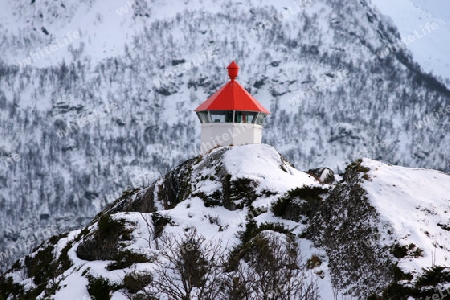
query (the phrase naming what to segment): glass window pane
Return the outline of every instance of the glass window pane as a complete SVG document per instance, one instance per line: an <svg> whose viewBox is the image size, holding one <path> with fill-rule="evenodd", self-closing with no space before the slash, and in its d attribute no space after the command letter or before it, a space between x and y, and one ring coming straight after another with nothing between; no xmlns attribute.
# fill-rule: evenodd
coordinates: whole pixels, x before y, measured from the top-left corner
<svg viewBox="0 0 450 300"><path fill-rule="evenodd" d="M230 123L234 122L233 121L233 111L226 111L226 118L225 122Z"/></svg>
<svg viewBox="0 0 450 300"><path fill-rule="evenodd" d="M235 111L235 123L241 123L242 119L242 112L238 111Z"/></svg>
<svg viewBox="0 0 450 300"><path fill-rule="evenodd" d="M222 123L226 122L228 123L232 123L233 121L233 111L199 111L201 112L197 112L197 115L200 120L201 123L215 123L213 122Z"/></svg>
<svg viewBox="0 0 450 300"><path fill-rule="evenodd" d="M247 112L246 115L246 123L254 123L256 120L257 113L255 112Z"/></svg>
<svg viewBox="0 0 450 300"><path fill-rule="evenodd" d="M211 112L211 116L212 122L219 123L217 122L221 123L225 122L225 114L221 114L217 112Z"/></svg>
<svg viewBox="0 0 450 300"><path fill-rule="evenodd" d="M262 125L266 117L266 114L260 112L257 117L256 124Z"/></svg>
<svg viewBox="0 0 450 300"><path fill-rule="evenodd" d="M258 113L256 112L238 111L235 111L235 123L255 123Z"/></svg>
<svg viewBox="0 0 450 300"><path fill-rule="evenodd" d="M201 123L207 123L209 122L208 117L208 112L206 111L199 111L201 112L197 112L197 115L200 120Z"/></svg>
<svg viewBox="0 0 450 300"><path fill-rule="evenodd" d="M217 122L221 123L228 122L232 122L232 118L233 112L231 111L210 111L211 119L212 122Z"/></svg>

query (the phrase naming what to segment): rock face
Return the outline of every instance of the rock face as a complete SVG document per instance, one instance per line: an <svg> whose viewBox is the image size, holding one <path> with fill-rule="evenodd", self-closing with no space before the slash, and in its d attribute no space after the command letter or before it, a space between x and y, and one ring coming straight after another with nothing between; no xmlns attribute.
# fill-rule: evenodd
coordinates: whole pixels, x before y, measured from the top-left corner
<svg viewBox="0 0 450 300"><path fill-rule="evenodd" d="M450 187L450 180L447 175L430 170L418 170L395 167L369 160L358 160L347 166L341 182L335 182L326 168L311 170L306 173L296 170L273 148L265 144L215 148L206 154L184 162L145 188L128 190L84 228L51 238L26 256L18 260L11 269L0 277L0 299L59 299L91 297L98 299L261 299L329 299L350 296L360 299L418 299L437 293L450 282L450 270L444 265L450 254L444 243L450 237L445 217L419 195L421 205L403 191L405 187L419 185L423 182L437 193L431 194L440 207L450 207L443 191ZM400 226L389 214L384 199L398 195L403 194L401 203L388 202L403 216L420 216L417 222L429 227ZM433 267L422 269L423 263L433 254L438 256ZM425 231L424 235L441 247L433 251L426 239L414 240ZM390 193L381 195L376 191L385 189ZM179 298L173 293L181 289ZM439 228L435 233L429 228Z"/></svg>
<svg viewBox="0 0 450 300"><path fill-rule="evenodd" d="M308 230L308 236L318 244L324 247L330 260L330 269L333 276L333 284L340 289L346 289L352 294L365 298L372 294L376 294L381 291L393 281L393 270L395 258L391 255L388 247L381 247L379 243L380 235L377 224L381 223L376 209L372 206L362 185L369 169L362 166L360 160L348 166L341 182L336 185L327 198L321 205Z"/></svg>
<svg viewBox="0 0 450 300"><path fill-rule="evenodd" d="M307 173L314 177L317 180L322 183L326 184L330 184L334 182L335 180L335 175L334 173L331 169L327 168L315 168L317 169L312 169L307 171Z"/></svg>

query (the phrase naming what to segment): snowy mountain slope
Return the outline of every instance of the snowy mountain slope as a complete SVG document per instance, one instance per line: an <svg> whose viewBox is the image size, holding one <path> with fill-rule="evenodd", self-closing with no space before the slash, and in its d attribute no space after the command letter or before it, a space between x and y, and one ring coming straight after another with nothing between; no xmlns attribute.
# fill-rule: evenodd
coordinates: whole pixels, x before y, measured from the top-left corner
<svg viewBox="0 0 450 300"><path fill-rule="evenodd" d="M448 242L450 235L448 228L450 200L447 196L450 183L449 175L433 170L421 169L413 169L390 165L368 159L356 161L348 165L342 181L335 186L311 223L307 236L312 239L325 250L328 256L333 285L345 293L356 295L361 299L371 295L377 295L383 299L422 299L438 294L445 299L442 293L450 287L450 271L448 265L449 255Z"/></svg>
<svg viewBox="0 0 450 300"><path fill-rule="evenodd" d="M2 11L1 51L6 59L0 63L0 131L1 139L0 198L0 241L1 267L9 266L19 254L27 252L47 235L79 227L129 188L141 188L180 162L197 155L199 147L199 124L192 110L228 80L225 68L233 58L242 66L238 80L271 112L263 132L264 141L274 146L300 169L327 166L339 172L350 162L361 155L403 165L448 170L448 91L436 80L423 74L404 48L383 60L377 55L386 43L398 41L399 36L392 24L362 1L324 1L264 1L241 2L213 1L158 1L143 3L120 15L117 10L126 6L127 2L86 1L81 3L73 1L34 2L26 1L6 1L10 13ZM45 55L26 67L18 66L18 61L39 47ZM68 46L61 37L71 31L73 39ZM80 38L75 38L75 31L80 32ZM54 42L58 50L51 50Z"/></svg>
<svg viewBox="0 0 450 300"><path fill-rule="evenodd" d="M382 217L382 221L390 223L397 237L397 241L401 246L418 245L422 251L422 256L412 259L403 259L399 265L406 273L419 274L425 268L435 265L448 266L450 261L449 250L450 240L450 198L448 194L450 187L449 175L434 170L418 169L410 169L397 166L392 166L371 160L365 160L364 165L371 169L368 173L370 180L364 182L364 188L368 194L369 200Z"/></svg>
<svg viewBox="0 0 450 300"><path fill-rule="evenodd" d="M381 299L422 299L450 287L450 271L447 264L450 251L446 246L450 235L448 228L449 212L445 209L450 203L445 196L450 184L450 177L434 170L414 169L388 165L372 160L357 161L348 166L341 182L322 184L309 175L295 169L272 147L263 144L217 148L205 155L186 161L147 188L131 190L93 220L89 226L51 239L14 264L13 268L0 278L0 297L27 295L39 299L81 299L93 296L115 299L136 299L140 297L167 299L166 291L160 285L159 278L167 276L160 270L179 255L195 253L195 237L200 237L200 248L208 260L213 254L219 262L219 253L225 253L225 266L210 265L211 270L219 267L220 274L212 272L207 274L217 288L222 285L227 292L227 274L233 274L228 264L235 264L236 253L243 267L235 278L247 278L252 269L252 253L264 254L264 247L251 248L262 237L282 238L282 246L295 245L295 253L301 253L299 264L302 281L295 284L315 283L319 293L317 298L313 296L281 298L286 299L341 299L377 297ZM260 294L247 282L251 299L260 299L269 292ZM177 284L181 275L175 268L171 274L171 284ZM217 294L215 299L242 299L225 293ZM194 288L190 293L196 300L201 291ZM340 258L329 246L340 248ZM273 294L285 292L284 288L279 288ZM289 237L296 239L294 245L288 242ZM346 255L352 255L349 266Z"/></svg>
<svg viewBox="0 0 450 300"><path fill-rule="evenodd" d="M6 33L15 37L13 46L4 42L0 47L5 54L3 60L13 64L21 64L26 57L33 57L29 54L44 50L44 55L37 59L32 59L30 65L36 67L45 67L59 64L64 60L69 62L76 51L87 54L94 67L99 62L107 58L125 55L125 46L131 44L134 36L143 31L145 27L157 20L173 19L179 14L189 11L200 11L216 14L229 10L230 6L226 3L213 1L214 5L206 5L201 1L156 0L148 1L127 1L121 0L107 1L68 1L50 2L32 1L32 3L20 1L2 0L4 9L0 13L0 25L6 29ZM258 6L273 6L278 10L289 9L292 15L297 14L299 10L309 5L310 1L293 1L289 0L275 1L252 0L243 2L233 2L233 9L237 11L245 11ZM44 48L50 44L54 44L58 46L57 50L45 52ZM69 40L70 33L78 33L80 37Z"/></svg>
<svg viewBox="0 0 450 300"><path fill-rule="evenodd" d="M174 239L183 236L183 232L195 229L197 233L209 242L217 243L227 255L241 243L239 237L245 229L247 221L254 218L258 226L269 228L268 224L273 224L297 235L304 229L304 225L274 217L270 210L270 203L290 190L304 186L319 186L320 184L312 177L291 167L272 147L263 144L226 148L219 148L206 155L184 163L181 168L189 170L190 174L173 170L175 176L181 174L179 188L174 191L184 193L183 199L177 204L172 197L167 202L163 185L174 184L168 180L168 175L160 179L149 188L131 192L126 198L119 199L109 211L119 208L128 212L115 212L111 217L115 220L122 220L132 228L131 237L119 251L130 251L150 257L158 257L150 262L141 263L114 271L108 271L111 261L106 261L79 259L84 255L82 250L94 233L104 226L96 221L83 230L73 231L59 239L52 252L56 260L64 252L70 262L52 281L57 285L40 286L35 281L21 276L17 263L11 273L13 281L22 285L39 299L49 295L53 299L81 298L94 296L92 290L88 293L89 274L97 278L101 276L118 285L111 294L113 299L125 299L130 293L123 280L128 273L145 272L157 278L155 269L163 260L167 238ZM324 256L323 260L321 264L307 271L305 281L312 279L318 282L321 298L328 299L333 296ZM302 251L303 264L313 255L324 254L305 239L297 239L299 248L295 251ZM132 204L141 201L151 201L157 210L150 213L135 210ZM168 220L162 232L158 232L155 222L155 216ZM2 281L1 290L6 298L13 291L7 290L12 286ZM219 201L213 205L205 199L215 196L218 192L222 194ZM236 186L240 183L247 184L249 189L243 194ZM227 195L224 186L228 179L231 187ZM30 268L33 263L27 258L23 261ZM45 255L38 250L31 258ZM153 200L146 196L149 192L156 196ZM241 208L228 209L228 205L236 205ZM158 299L166 299L164 294L157 294ZM225 197L234 197L227 205ZM215 299L229 299L227 295ZM107 253L110 249L102 249L102 253ZM256 196L253 200L248 199L252 194ZM45 243L42 247L48 247L49 243ZM21 290L16 285L16 291ZM105 239L102 244L108 243Z"/></svg>
<svg viewBox="0 0 450 300"><path fill-rule="evenodd" d="M407 48L412 52L414 60L418 62L423 67L426 72L430 72L445 79L447 84L450 85L450 63L448 59L448 53L450 53L450 2L443 0L434 0L430 1L420 0L401 0L397 1L381 0L372 0L372 3L385 15L391 18L397 27L402 39L405 43ZM436 28L428 29L427 24L437 23ZM411 39L408 38L412 35Z"/></svg>

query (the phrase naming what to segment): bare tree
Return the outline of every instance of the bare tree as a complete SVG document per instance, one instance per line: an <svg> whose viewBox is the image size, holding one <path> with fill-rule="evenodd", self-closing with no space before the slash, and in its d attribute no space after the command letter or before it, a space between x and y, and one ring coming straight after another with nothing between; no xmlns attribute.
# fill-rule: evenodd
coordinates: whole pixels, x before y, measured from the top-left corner
<svg viewBox="0 0 450 300"><path fill-rule="evenodd" d="M160 299L186 300L195 299L220 299L220 285L222 273L223 260L224 256L220 240L215 242L206 242L204 237L200 235L194 229L186 231L184 237L167 234L161 237L162 247L161 255L162 260L158 265L155 271L155 277L152 286Z"/></svg>
<svg viewBox="0 0 450 300"><path fill-rule="evenodd" d="M245 244L236 268L232 270L226 269L225 261L227 257L221 240L208 241L194 229L185 230L184 237L164 232L159 238L161 253L153 273L153 279L150 285L146 284L142 291L151 298L180 300L201 299L227 299L264 300L287 299L314 300L319 299L317 283L313 280L302 261L294 235L282 234L271 231L264 231ZM150 223L143 215L149 229L149 234L154 235L154 230Z"/></svg>
<svg viewBox="0 0 450 300"><path fill-rule="evenodd" d="M225 286L226 292L231 299L246 299L250 300L262 299L266 300L273 299L287 299L312 300L319 299L318 287L315 281L308 276L305 265L301 263L301 258L298 252L298 247L292 236L288 235L282 237L277 233L273 233L266 232L260 234L253 239L248 246L248 250L239 264L236 271L228 273L228 280Z"/></svg>
<svg viewBox="0 0 450 300"><path fill-rule="evenodd" d="M152 239L155 240L155 249L158 249L158 245L157 240L155 236L155 232L154 228L151 223L151 219L150 221L147 213L147 216L140 212L140 214L146 224L146 225L148 232L148 238L144 238L148 243L150 250L152 247Z"/></svg>

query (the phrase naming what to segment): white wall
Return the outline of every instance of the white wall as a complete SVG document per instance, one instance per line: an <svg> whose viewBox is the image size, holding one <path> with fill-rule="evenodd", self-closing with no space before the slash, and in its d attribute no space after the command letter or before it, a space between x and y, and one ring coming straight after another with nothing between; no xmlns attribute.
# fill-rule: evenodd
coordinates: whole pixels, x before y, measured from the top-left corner
<svg viewBox="0 0 450 300"><path fill-rule="evenodd" d="M248 123L201 123L201 140L200 153L203 154L215 147L218 146L241 145L255 143L261 143L262 131L262 126L260 125Z"/></svg>

